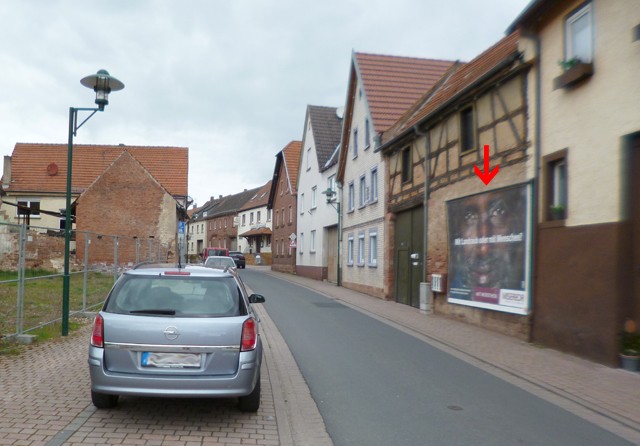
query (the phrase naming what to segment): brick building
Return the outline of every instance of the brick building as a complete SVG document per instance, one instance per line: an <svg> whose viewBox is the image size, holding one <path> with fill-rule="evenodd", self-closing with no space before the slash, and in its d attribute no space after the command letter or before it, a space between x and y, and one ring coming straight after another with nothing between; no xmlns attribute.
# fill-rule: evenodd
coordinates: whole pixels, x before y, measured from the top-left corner
<svg viewBox="0 0 640 446"><path fill-rule="evenodd" d="M270 193L267 208L272 210L273 225L272 244L272 270L291 273L295 273L296 269L297 206L296 202L298 169L302 145L301 141L292 141L276 155L276 160Z"/></svg>
<svg viewBox="0 0 640 446"><path fill-rule="evenodd" d="M132 263L136 261L136 243L130 240L140 240L146 249L148 239L153 239L153 245L159 245L163 251L163 260L173 261L177 252L177 221L185 219L184 207L146 170L144 166L125 150L80 196L76 202L76 227L78 231L76 239L77 258L83 259L85 230L100 234L114 235L123 238L117 249L118 263ZM93 262L110 262L114 257L114 246L111 240L98 239L92 238L89 258Z"/></svg>

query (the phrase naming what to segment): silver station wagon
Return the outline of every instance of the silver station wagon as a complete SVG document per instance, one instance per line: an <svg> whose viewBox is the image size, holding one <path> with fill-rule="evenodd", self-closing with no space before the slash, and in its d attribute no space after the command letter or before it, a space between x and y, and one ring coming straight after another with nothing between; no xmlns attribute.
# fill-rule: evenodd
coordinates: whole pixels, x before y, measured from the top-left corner
<svg viewBox="0 0 640 446"><path fill-rule="evenodd" d="M194 266L144 265L124 273L117 281L95 319L89 349L89 362L92 402L97 408L110 408L116 406L119 395L166 397L238 398L240 411L256 412L260 404L260 370L263 351L258 326L258 320L250 304L264 302L264 297L256 294L248 295L243 282L234 270L225 270Z"/></svg>

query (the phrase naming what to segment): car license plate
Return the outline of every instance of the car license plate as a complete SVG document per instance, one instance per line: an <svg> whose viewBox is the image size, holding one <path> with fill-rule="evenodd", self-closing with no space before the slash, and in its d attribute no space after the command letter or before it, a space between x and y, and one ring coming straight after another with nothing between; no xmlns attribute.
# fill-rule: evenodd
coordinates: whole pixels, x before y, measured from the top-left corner
<svg viewBox="0 0 640 446"><path fill-rule="evenodd" d="M175 368L198 368L201 364L201 354L183 353L163 353L143 352L142 355L141 362L143 367Z"/></svg>

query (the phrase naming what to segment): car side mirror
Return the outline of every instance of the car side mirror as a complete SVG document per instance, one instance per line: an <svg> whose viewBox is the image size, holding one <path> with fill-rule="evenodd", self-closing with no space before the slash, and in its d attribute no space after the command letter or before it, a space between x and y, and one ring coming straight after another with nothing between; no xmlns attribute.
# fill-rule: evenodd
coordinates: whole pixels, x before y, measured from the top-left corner
<svg viewBox="0 0 640 446"><path fill-rule="evenodd" d="M265 297L259 294L251 294L249 297L249 302L252 303L264 303L265 301Z"/></svg>

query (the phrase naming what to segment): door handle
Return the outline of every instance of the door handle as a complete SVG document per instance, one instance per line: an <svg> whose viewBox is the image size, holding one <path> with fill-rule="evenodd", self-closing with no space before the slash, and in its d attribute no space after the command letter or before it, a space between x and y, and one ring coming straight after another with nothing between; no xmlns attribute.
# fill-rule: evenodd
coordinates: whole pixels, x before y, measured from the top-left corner
<svg viewBox="0 0 640 446"><path fill-rule="evenodd" d="M414 260L418 260L420 258L420 254L418 253L413 253L410 255L410 259Z"/></svg>

